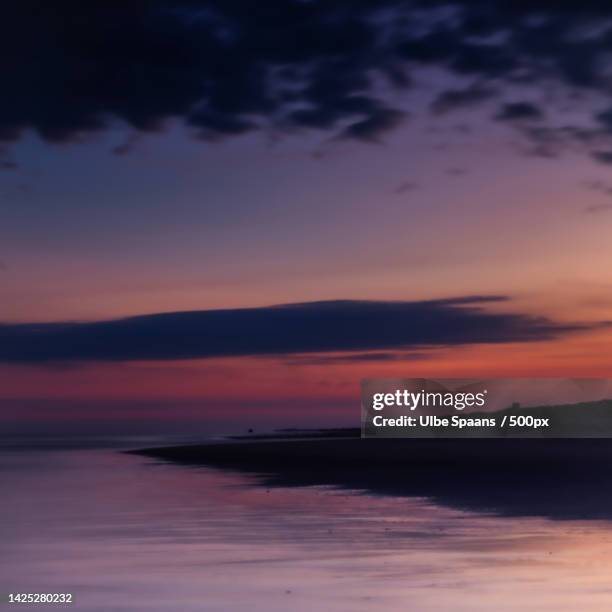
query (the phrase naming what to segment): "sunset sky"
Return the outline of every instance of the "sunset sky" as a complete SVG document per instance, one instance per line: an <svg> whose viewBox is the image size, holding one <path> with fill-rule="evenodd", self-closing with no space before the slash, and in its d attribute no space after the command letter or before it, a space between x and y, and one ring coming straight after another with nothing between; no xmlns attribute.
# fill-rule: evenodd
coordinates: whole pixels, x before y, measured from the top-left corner
<svg viewBox="0 0 612 612"><path fill-rule="evenodd" d="M435 376L612 376L612 281L612 16L603 2L561 2L553 14L546 2L454 3L278 0L253 15L248 2L142 2L121 11L104 2L53 4L25 2L1 9L0 40L3 89L0 110L0 427L10 432L224 430L244 416L256 427L358 423L359 382L362 377ZM144 320L133 316L177 313Z"/></svg>

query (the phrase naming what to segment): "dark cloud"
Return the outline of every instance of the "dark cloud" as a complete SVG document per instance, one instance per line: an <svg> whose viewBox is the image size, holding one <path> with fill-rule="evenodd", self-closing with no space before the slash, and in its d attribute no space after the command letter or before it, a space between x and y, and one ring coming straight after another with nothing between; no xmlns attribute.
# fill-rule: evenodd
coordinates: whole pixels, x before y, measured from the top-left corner
<svg viewBox="0 0 612 612"><path fill-rule="evenodd" d="M599 130L593 128L574 125L534 125L530 122L526 125L522 122L517 122L519 129L527 139L531 147L528 153L544 157L555 158L568 151L576 153L587 153L597 159L597 154L593 152L593 148L606 143L604 134Z"/></svg>
<svg viewBox="0 0 612 612"><path fill-rule="evenodd" d="M342 131L340 135L341 138L355 139L370 142L379 142L382 135L391 130L401 123L406 118L406 113L388 108L380 108L365 118L351 124Z"/></svg>
<svg viewBox="0 0 612 612"><path fill-rule="evenodd" d="M612 150L603 150L599 151L594 151L591 156L597 161L603 164L612 164Z"/></svg>
<svg viewBox="0 0 612 612"><path fill-rule="evenodd" d="M468 169L467 168L456 166L458 167L450 167L446 169L446 173L451 176L458 177L464 176L468 173Z"/></svg>
<svg viewBox="0 0 612 612"><path fill-rule="evenodd" d="M276 0L256 7L244 0L138 0L128 3L62 0L52 6L36 0L4 6L0 11L0 46L3 69L3 93L0 103L0 140L16 140L26 128L32 128L50 142L78 141L83 135L105 129L118 119L137 131L160 130L168 119L179 118L199 136L208 140L241 134L266 127L337 129L340 137L374 141L406 116L401 109L391 108L374 93L373 80L377 73L397 88L409 85L389 46L382 45L383 33L372 18L381 11L370 2L313 2L297 0ZM122 145L115 152L127 152Z"/></svg>
<svg viewBox="0 0 612 612"><path fill-rule="evenodd" d="M479 85L473 85L468 88L448 90L440 93L432 103L431 108L432 112L439 114L450 112L460 108L466 108L474 106L490 99L496 95L496 90Z"/></svg>
<svg viewBox="0 0 612 612"><path fill-rule="evenodd" d="M136 146L140 138L139 133L132 133L120 144L113 147L112 152L115 155L121 156L126 155L132 152Z"/></svg>
<svg viewBox="0 0 612 612"><path fill-rule="evenodd" d="M608 203L609 204L598 204L589 206L584 209L585 212L589 214L599 213L606 212L612 212L612 204Z"/></svg>
<svg viewBox="0 0 612 612"><path fill-rule="evenodd" d="M608 195L612 195L612 185L604 181L595 179L593 180L586 180L582 183L584 187L592 191Z"/></svg>
<svg viewBox="0 0 612 612"><path fill-rule="evenodd" d="M364 362L381 362L414 361L428 359L432 356L430 353L422 352L369 352L367 353L361 353L337 355L324 355L306 356L302 355L293 357L286 362L292 365L309 366L342 365L347 365Z"/></svg>
<svg viewBox="0 0 612 612"><path fill-rule="evenodd" d="M0 10L0 60L3 95L0 99L0 142L15 141L29 128L50 142L74 142L120 121L136 132L160 131L168 120L177 118L204 139L215 140L273 126L276 130L325 129L340 137L373 142L400 123L407 111L396 92L414 88L413 69L430 66L454 75L451 82L466 81L479 84L453 90L443 83L432 107L437 113L461 109L509 90L542 90L552 84L609 98L608 54L612 45L611 4L593 0L546 1L434 0L272 0L254 5L248 0L136 0L125 2L61 0L5 2ZM600 133L610 135L610 111L598 113L586 105L584 112ZM126 153L131 146L118 146L116 153Z"/></svg>
<svg viewBox="0 0 612 612"><path fill-rule="evenodd" d="M15 170L18 166L16 162L12 159L4 146L0 146L0 170ZM0 134L0 141L2 140Z"/></svg>
<svg viewBox="0 0 612 612"><path fill-rule="evenodd" d="M401 183L394 189L394 193L399 195L414 191L420 189L420 184L416 181L412 180L408 180Z"/></svg>
<svg viewBox="0 0 612 612"><path fill-rule="evenodd" d="M597 114L595 118L602 127L607 131L612 132L612 108L611 108Z"/></svg>
<svg viewBox="0 0 612 612"><path fill-rule="evenodd" d="M303 353L390 351L480 343L527 342L552 339L569 332L588 329L593 326L573 324L559 324L545 318L516 314L489 313L482 308L489 303L503 301L501 297L472 296L452 299L414 302L339 301L305 303L256 308L167 313L132 317L118 320L80 323L57 323L7 324L0 326L0 361L18 363L44 363L90 361L165 360L258 355L291 355Z"/></svg>
<svg viewBox="0 0 612 612"><path fill-rule="evenodd" d="M539 107L529 102L517 102L504 104L495 118L502 121L541 120L545 115Z"/></svg>

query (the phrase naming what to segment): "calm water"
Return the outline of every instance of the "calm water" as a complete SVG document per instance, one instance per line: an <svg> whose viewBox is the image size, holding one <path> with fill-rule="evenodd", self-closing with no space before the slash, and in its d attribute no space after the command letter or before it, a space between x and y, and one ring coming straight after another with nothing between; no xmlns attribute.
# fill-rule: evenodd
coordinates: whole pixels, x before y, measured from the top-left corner
<svg viewBox="0 0 612 612"><path fill-rule="evenodd" d="M0 452L0 526L2 530L0 564L0 592L73 592L76 600L68 609L95 611L137 610L178 612L196 610L329 611L392 610L481 611L612 610L612 525L600 522L556 522L540 519L510 519L470 514L429 504L426 500L383 498L326 489L268 489L239 474L164 464L110 450L4 450ZM15 609L49 609L55 606L19 606Z"/></svg>

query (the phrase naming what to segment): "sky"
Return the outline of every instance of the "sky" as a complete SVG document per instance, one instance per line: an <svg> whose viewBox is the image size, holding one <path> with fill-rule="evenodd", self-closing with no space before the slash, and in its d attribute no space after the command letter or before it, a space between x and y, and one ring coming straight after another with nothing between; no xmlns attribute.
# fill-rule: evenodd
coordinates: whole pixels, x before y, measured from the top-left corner
<svg viewBox="0 0 612 612"><path fill-rule="evenodd" d="M359 381L364 377L610 376L612 224L612 12L601 2L465 2L282 0L267 3L254 15L246 1L138 1L126 6L63 1L56 5L28 1L1 9L0 201L0 431L23 433L115 431L198 431L359 423Z"/></svg>

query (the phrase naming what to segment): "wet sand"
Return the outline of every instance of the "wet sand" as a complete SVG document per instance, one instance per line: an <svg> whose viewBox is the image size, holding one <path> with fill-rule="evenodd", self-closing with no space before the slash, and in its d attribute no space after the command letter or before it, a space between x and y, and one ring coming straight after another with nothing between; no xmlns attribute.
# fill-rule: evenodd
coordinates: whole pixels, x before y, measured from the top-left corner
<svg viewBox="0 0 612 612"><path fill-rule="evenodd" d="M454 439L367 439L339 438L247 441L144 449L130 452L180 464L203 465L254 474L263 486L301 486L326 485L384 495L419 497L452 508L519 517L537 516L555 519L612 519L612 439Z"/></svg>

